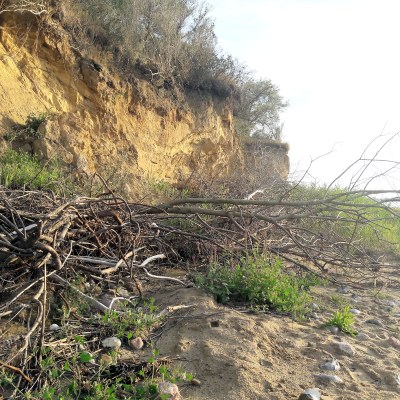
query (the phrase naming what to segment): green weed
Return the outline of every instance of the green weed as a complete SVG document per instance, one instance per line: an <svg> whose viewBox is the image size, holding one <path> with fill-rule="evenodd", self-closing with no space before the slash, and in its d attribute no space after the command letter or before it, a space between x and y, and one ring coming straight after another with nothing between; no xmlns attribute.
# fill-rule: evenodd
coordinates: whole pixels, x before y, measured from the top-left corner
<svg viewBox="0 0 400 400"><path fill-rule="evenodd" d="M306 275L300 277L284 272L282 261L278 258L269 258L265 256L251 256L243 259L236 265L232 267L228 266L212 265L206 275L198 277L197 283L215 295L218 301L225 303L229 301L250 303L252 307L261 307L289 313L296 317L301 317L308 313L311 297L307 292L310 287L321 282L314 276Z"/></svg>
<svg viewBox="0 0 400 400"><path fill-rule="evenodd" d="M102 317L102 323L112 328L114 335L120 338L125 338L129 340L135 336L144 336L160 322L160 318L157 314L157 308L154 303L155 302L154 298L151 298L141 304L128 302L119 303L119 308L123 311L109 310Z"/></svg>
<svg viewBox="0 0 400 400"><path fill-rule="evenodd" d="M37 157L24 152L20 152L10 149L3 154L0 160L0 184L10 188L27 188L33 190L41 189L46 190L51 190L57 193L73 190L73 184L65 176L65 172L60 165L55 162L42 165Z"/></svg>
<svg viewBox="0 0 400 400"><path fill-rule="evenodd" d="M357 331L351 326L354 324L354 315L350 311L350 306L346 306L341 310L336 311L332 317L324 326L335 326L339 328L343 332L352 335L357 335Z"/></svg>

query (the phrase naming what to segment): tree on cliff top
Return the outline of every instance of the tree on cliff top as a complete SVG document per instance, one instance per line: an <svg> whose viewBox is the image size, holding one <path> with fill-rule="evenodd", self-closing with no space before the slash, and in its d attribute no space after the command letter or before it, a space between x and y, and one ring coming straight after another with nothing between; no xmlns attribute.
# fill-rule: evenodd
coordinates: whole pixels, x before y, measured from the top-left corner
<svg viewBox="0 0 400 400"><path fill-rule="evenodd" d="M241 97L234 110L234 114L236 118L236 125L238 132L241 136L267 137L273 140L280 141L281 137L280 112L288 105L279 93L279 89L269 80L249 78L242 83L240 90Z"/></svg>
<svg viewBox="0 0 400 400"><path fill-rule="evenodd" d="M233 103L235 120L238 133L242 136L261 136L280 141L280 125L279 114L287 105L279 93L279 89L268 80L254 78L245 67L231 56L222 54L218 51L213 19L209 17L209 6L205 1L199 0L0 0L0 14L9 11L29 12L38 15L56 10L63 23L74 36L75 44L83 53L92 54L90 46L100 47L113 55L113 63L119 66L124 76L128 77L139 70L159 87L170 87L177 86L209 92L222 98L230 97Z"/></svg>

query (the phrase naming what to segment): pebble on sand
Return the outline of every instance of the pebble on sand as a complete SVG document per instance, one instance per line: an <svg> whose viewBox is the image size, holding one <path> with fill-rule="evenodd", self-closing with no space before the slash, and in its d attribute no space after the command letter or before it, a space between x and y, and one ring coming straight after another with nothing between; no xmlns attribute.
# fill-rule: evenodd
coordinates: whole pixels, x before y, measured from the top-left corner
<svg viewBox="0 0 400 400"><path fill-rule="evenodd" d="M341 353L351 356L354 356L355 354L356 353L354 348L350 344L345 341L341 341L343 342L334 342L334 344L338 349Z"/></svg>
<svg viewBox="0 0 400 400"><path fill-rule="evenodd" d="M308 388L310 389L306 389L300 396L298 400L320 400L321 396L320 390L317 388Z"/></svg>
<svg viewBox="0 0 400 400"><path fill-rule="evenodd" d="M162 397L163 394L164 396L168 395L170 400L181 400L179 389L176 384L170 383L172 382L164 381L166 382L161 382L158 386L159 393Z"/></svg>
<svg viewBox="0 0 400 400"><path fill-rule="evenodd" d="M111 337L104 339L102 342L103 347L111 349L117 350L121 347L121 343L122 344L120 339L116 337Z"/></svg>
<svg viewBox="0 0 400 400"><path fill-rule="evenodd" d="M336 371L340 369L340 365L338 361L335 359L330 360L332 361L326 362L320 365L320 368L324 370L332 371Z"/></svg>
<svg viewBox="0 0 400 400"><path fill-rule="evenodd" d="M317 380L321 382L321 383L330 384L342 384L343 382L343 380L339 377L335 375L323 374L320 374L316 375Z"/></svg>

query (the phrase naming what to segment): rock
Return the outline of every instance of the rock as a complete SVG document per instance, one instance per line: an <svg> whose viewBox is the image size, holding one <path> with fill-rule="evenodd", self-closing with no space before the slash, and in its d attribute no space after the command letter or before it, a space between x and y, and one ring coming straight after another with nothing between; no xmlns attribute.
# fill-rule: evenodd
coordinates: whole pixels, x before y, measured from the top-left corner
<svg viewBox="0 0 400 400"><path fill-rule="evenodd" d="M141 337L137 337L135 338L134 338L129 341L129 345L132 349L137 350L143 349L144 343Z"/></svg>
<svg viewBox="0 0 400 400"><path fill-rule="evenodd" d="M334 342L335 345L341 353L351 356L354 356L356 352L355 351L355 350L350 344L345 341L341 341L343 342Z"/></svg>
<svg viewBox="0 0 400 400"><path fill-rule="evenodd" d="M102 342L103 347L113 350L117 350L121 347L121 343L122 344L120 339L116 337L111 337L104 339Z"/></svg>
<svg viewBox="0 0 400 400"><path fill-rule="evenodd" d="M338 327L336 326L329 326L329 329L331 333L337 335L339 332L340 331Z"/></svg>
<svg viewBox="0 0 400 400"><path fill-rule="evenodd" d="M316 312L312 312L310 315L310 318L313 319L317 320L320 319L319 313L318 315Z"/></svg>
<svg viewBox="0 0 400 400"><path fill-rule="evenodd" d="M320 309L319 305L316 303L312 303L311 306L312 310L315 311L319 311Z"/></svg>
<svg viewBox="0 0 400 400"><path fill-rule="evenodd" d="M342 384L343 382L343 380L339 377L335 375L323 374L320 374L316 375L317 381L318 379L321 383L330 384Z"/></svg>
<svg viewBox="0 0 400 400"><path fill-rule="evenodd" d="M320 365L320 368L324 370L335 371L339 370L340 369L340 365L338 361L335 359L334 359L330 361Z"/></svg>
<svg viewBox="0 0 400 400"><path fill-rule="evenodd" d="M361 313L361 311L357 309L352 309L348 310L354 315L360 315Z"/></svg>
<svg viewBox="0 0 400 400"><path fill-rule="evenodd" d="M393 308L397 306L397 305L396 301L390 300L388 300L384 303L387 307L392 308Z"/></svg>
<svg viewBox="0 0 400 400"><path fill-rule="evenodd" d="M196 386L201 386L201 381L195 378L193 378L190 382L191 385Z"/></svg>
<svg viewBox="0 0 400 400"><path fill-rule="evenodd" d="M352 296L352 300L354 303L358 303L361 299L358 295L354 294Z"/></svg>
<svg viewBox="0 0 400 400"><path fill-rule="evenodd" d="M158 386L159 394L162 395L168 395L171 397L167 397L171 400L181 400L179 389L176 384L170 383L172 382L164 381L166 382L161 382Z"/></svg>
<svg viewBox="0 0 400 400"><path fill-rule="evenodd" d="M344 294L348 294L350 291L350 287L348 286L343 285L341 286L337 289L338 294L339 293Z"/></svg>
<svg viewBox="0 0 400 400"><path fill-rule="evenodd" d="M309 388L311 389L307 389L300 395L298 400L320 400L321 396L320 390L317 388Z"/></svg>
<svg viewBox="0 0 400 400"><path fill-rule="evenodd" d="M61 327L57 324L51 324L49 328L50 331L57 331L61 329Z"/></svg>
<svg viewBox="0 0 400 400"><path fill-rule="evenodd" d="M370 338L366 333L362 332L361 332L357 334L356 337L358 340L363 341L369 340Z"/></svg>
<svg viewBox="0 0 400 400"><path fill-rule="evenodd" d="M375 325L381 327L383 327L384 326L382 322L380 320L376 319L370 319L366 321L366 323Z"/></svg>
<svg viewBox="0 0 400 400"><path fill-rule="evenodd" d="M400 386L400 374L398 373L394 374L386 374L388 375L384 376L384 383L390 386Z"/></svg>

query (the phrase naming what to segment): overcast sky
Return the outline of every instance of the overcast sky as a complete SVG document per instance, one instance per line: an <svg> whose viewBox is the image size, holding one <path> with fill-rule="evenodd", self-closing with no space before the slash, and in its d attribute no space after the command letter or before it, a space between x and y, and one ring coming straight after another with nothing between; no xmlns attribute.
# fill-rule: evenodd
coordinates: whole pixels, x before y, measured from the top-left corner
<svg viewBox="0 0 400 400"><path fill-rule="evenodd" d="M315 162L311 170L311 176L321 183L328 183L335 177L352 161L358 158L367 144L375 137L382 133L387 135L400 131L400 0L210 0L219 45L226 52L238 58L259 76L269 79L279 87L284 98L290 102L290 107L281 115L284 123L283 139L289 143L292 171L298 174L308 166L310 160L334 149L333 153ZM390 144L387 151L382 157L400 160L400 139ZM387 168L390 164L380 164L380 170ZM375 144L368 157L380 146ZM398 181L391 181L390 185L400 186Z"/></svg>

